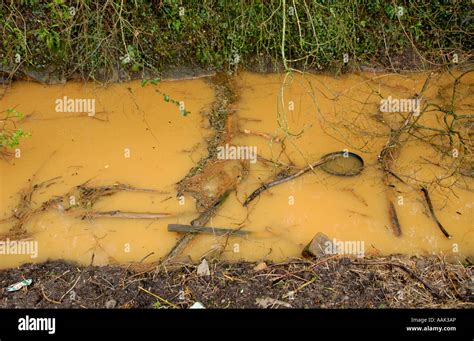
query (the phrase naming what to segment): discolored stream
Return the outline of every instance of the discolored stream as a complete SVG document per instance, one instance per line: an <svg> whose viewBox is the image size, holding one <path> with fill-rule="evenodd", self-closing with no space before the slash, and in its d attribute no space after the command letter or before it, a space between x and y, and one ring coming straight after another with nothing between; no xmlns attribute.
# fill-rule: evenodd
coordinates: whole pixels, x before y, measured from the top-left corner
<svg viewBox="0 0 474 341"><path fill-rule="evenodd" d="M461 257L474 255L473 179L453 171L454 158L444 156L426 141L416 138L404 140L393 169L403 182L392 178L389 190L377 159L390 133L389 127L396 127L401 121L399 113L382 113L378 111L380 100L388 97L405 99L419 93L427 77L424 73L409 75L354 74L337 77L322 75L264 75L243 73L231 79L237 96L225 126L229 138L228 145L256 148L258 159L232 160L230 156L217 162L221 171L207 174L200 190L211 196L222 182L232 183L231 191L206 226L239 229L250 232L244 236L198 234L181 253L195 261L204 256L214 256L233 261L268 259L278 261L300 256L305 245L319 232L337 240L364 242L366 254L436 254ZM168 224L188 224L199 215L196 193L186 192L180 197L176 186L200 160L208 155L207 142L214 134L205 113L209 112L217 98L210 80L198 79L158 83L159 94L151 84L144 87L137 81L104 87L90 83L73 83L50 86L18 81L9 87L0 102L0 112L13 107L26 115L15 124L32 135L21 141L17 155L4 156L0 163L0 233L3 239L28 238L39 243L37 258L27 254L0 254L0 268L14 267L27 262L40 262L50 259L72 260L85 265L157 261L172 249L179 237L178 233L167 231ZM326 154L338 151L355 153L363 158L365 167L360 175L348 177L331 175L319 168L263 192L244 208L243 203L250 194L265 182L290 174L316 161ZM425 101L442 105L451 99L452 76L436 74L424 94ZM85 112L57 112L56 101L65 97L95 99L95 116L90 116ZM472 112L474 78L472 73L462 78L455 107L458 115ZM436 216L452 237L446 238L436 224L419 189L422 185L427 187ZM417 123L440 129L444 123L438 111L424 113ZM391 228L387 197L395 204L402 235L396 237ZM190 114L183 117L174 103L164 100L162 93L183 103ZM133 213L153 215L157 219L140 219ZM25 207L25 194L31 194L31 199Z"/></svg>

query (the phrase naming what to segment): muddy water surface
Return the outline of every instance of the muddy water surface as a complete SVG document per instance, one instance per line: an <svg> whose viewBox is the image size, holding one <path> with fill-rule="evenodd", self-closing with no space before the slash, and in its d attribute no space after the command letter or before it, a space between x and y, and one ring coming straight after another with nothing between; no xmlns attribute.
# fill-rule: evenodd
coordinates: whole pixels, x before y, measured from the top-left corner
<svg viewBox="0 0 474 341"><path fill-rule="evenodd" d="M420 91L427 75L390 75L372 74L348 75L337 78L323 75L261 75L243 73L233 79L238 98L230 119L231 145L256 147L258 158L256 163L245 161L248 175L242 179L206 226L237 228L252 232L244 237L198 235L182 253L195 261L204 255L231 260L281 260L300 256L303 248L319 231L336 240L364 242L366 255L399 253L418 254L474 255L474 242L472 178L464 176L447 176L451 160L443 157L427 143L414 139L405 142L395 165L396 172L406 183L394 181L395 189L388 194L377 157L387 140L389 126L395 127L400 124L400 115L377 111L381 98L409 98ZM168 253L179 238L177 233L166 231L169 223L187 224L198 215L195 199L187 193L178 199L176 185L207 152L207 140L213 133L204 114L216 99L211 84L203 80L159 83L160 91L184 103L190 114L183 118L175 104L165 101L152 84L142 88L139 82L101 86L92 84L70 83L65 85L47 86L25 82L14 83L0 100L0 112L12 107L26 115L16 124L32 136L21 141L18 155L6 156L0 162L0 233L6 238L21 225L22 236L38 242L38 255L0 255L0 267L5 268L32 261L39 262L49 259L68 259L84 264L97 264L156 261ZM356 153L364 159L365 168L359 176L338 178L317 168L296 179L267 190L245 207L241 204L262 183L273 179L286 168L290 172L314 162L327 153L344 150ZM435 75L424 95L428 101L441 104L450 100L452 79L447 75ZM64 97L96 99L96 114L56 112L56 100ZM466 76L461 84L456 109L459 114L472 112L474 77ZM419 189L420 184L427 186L437 217L453 238L447 240L431 217ZM81 195L77 187L81 185L85 188L108 188L108 195L90 198L90 204L83 207L73 201ZM101 212L112 214L117 211L170 215L157 219L97 216ZM402 232L398 237L391 231L387 197L395 204ZM443 123L437 111L422 116L421 124L438 127ZM25 210L25 195L32 195Z"/></svg>

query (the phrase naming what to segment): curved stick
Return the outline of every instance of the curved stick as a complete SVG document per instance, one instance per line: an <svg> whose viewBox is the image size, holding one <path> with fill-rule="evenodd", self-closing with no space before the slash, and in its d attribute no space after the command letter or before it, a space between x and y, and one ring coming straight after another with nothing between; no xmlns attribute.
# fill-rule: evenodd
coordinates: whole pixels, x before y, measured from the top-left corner
<svg viewBox="0 0 474 341"><path fill-rule="evenodd" d="M263 192L268 189L278 185L285 182L292 180L321 165L325 163L336 156L332 155L329 157L324 157L316 162L311 164L297 172L284 178L275 180L264 184L258 188L251 194L247 198L243 204L244 208L246 206L253 200Z"/></svg>

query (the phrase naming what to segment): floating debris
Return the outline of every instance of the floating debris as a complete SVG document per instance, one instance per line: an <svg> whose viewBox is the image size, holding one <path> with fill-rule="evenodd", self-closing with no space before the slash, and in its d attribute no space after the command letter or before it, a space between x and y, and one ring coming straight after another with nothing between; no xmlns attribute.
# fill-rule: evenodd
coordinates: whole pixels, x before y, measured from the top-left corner
<svg viewBox="0 0 474 341"><path fill-rule="evenodd" d="M340 151L327 154L322 158L329 158L329 160L320 166L321 169L329 174L337 176L355 176L361 173L362 169L363 171L364 163L363 158L354 153L344 151Z"/></svg>

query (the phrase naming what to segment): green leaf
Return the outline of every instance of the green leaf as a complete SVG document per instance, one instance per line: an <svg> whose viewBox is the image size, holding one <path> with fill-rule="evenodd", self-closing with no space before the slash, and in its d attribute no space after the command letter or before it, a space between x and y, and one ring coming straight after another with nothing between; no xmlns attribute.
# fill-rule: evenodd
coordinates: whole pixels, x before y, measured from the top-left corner
<svg viewBox="0 0 474 341"><path fill-rule="evenodd" d="M141 87L143 87L149 83L153 85L157 85L161 80L161 78L157 77L158 78L150 79L143 79L141 82Z"/></svg>

